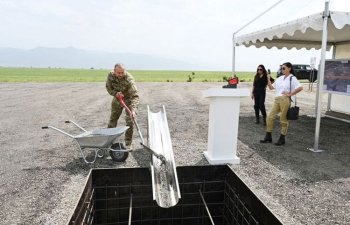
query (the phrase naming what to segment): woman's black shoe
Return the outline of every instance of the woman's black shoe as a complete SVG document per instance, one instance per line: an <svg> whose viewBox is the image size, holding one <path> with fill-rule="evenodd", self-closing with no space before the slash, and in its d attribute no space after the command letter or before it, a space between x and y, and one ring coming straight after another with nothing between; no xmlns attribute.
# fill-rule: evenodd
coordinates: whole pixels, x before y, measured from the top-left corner
<svg viewBox="0 0 350 225"><path fill-rule="evenodd" d="M260 140L260 143L272 143L272 139L271 132L266 132L266 134L263 140Z"/></svg>
<svg viewBox="0 0 350 225"><path fill-rule="evenodd" d="M260 122L259 117L257 117L255 123L255 124L259 124Z"/></svg>
<svg viewBox="0 0 350 225"><path fill-rule="evenodd" d="M278 140L275 144L275 145L280 146L285 144L285 135L280 135L279 139Z"/></svg>

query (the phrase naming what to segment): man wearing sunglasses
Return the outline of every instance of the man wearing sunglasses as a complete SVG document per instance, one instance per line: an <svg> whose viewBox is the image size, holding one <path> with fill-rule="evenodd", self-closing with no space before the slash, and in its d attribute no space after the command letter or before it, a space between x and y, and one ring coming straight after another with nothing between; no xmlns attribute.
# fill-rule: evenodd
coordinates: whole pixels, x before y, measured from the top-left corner
<svg viewBox="0 0 350 225"><path fill-rule="evenodd" d="M106 88L108 93L113 96L111 107L111 113L108 128L113 128L117 126L118 119L121 115L123 110L122 106L117 99L117 96L121 94L124 96L125 103L131 111L132 117L136 116L136 112L139 102L139 98L137 88L133 77L130 73L126 71L123 64L117 63L114 67L114 71L110 72L107 77ZM125 117L126 125L130 127L125 134L125 143L127 148L131 149L132 140L133 132L133 124L132 120L128 114Z"/></svg>

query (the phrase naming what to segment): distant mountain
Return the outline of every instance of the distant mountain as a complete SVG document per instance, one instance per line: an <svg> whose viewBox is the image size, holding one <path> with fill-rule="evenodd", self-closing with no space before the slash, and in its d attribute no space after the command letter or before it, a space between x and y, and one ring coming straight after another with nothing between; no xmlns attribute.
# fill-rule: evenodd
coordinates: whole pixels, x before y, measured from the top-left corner
<svg viewBox="0 0 350 225"><path fill-rule="evenodd" d="M108 69L112 68L115 63L120 62L124 63L128 69L155 69L159 70L163 69L176 70L191 70L194 66L187 62L155 56L142 54L130 53L115 53L100 51L91 51L79 49L73 47L61 48L54 48L38 47L30 50L24 50L12 48L0 48L0 66L19 67L51 67L74 68L101 68Z"/></svg>

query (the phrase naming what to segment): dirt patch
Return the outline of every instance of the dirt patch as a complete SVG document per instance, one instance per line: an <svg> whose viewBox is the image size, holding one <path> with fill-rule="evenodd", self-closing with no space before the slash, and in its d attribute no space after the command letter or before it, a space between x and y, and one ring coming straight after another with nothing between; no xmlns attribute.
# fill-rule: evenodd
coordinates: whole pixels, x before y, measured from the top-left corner
<svg viewBox="0 0 350 225"><path fill-rule="evenodd" d="M73 133L81 133L73 126L63 122L68 119L74 120L89 130L106 127L110 111L111 98L105 90L103 83L32 84L18 84L0 83L0 119L1 123L0 143L2 156L0 160L0 224L66 224L83 188L90 167L81 161L77 146L73 140L52 130L42 130L40 126L53 125ZM315 94L304 91L297 98L303 114L300 120L291 122L286 145L282 147L258 143L264 134L264 126L254 124L253 101L249 98L242 99L239 132L238 152L242 163L231 167L271 209L286 224L350 224L350 139L350 125L345 123L329 119L322 119L320 139L320 147L327 150L319 155L305 149L313 146L315 119L307 116L313 114ZM146 134L146 105L150 106L152 111L158 111L164 104L166 107L169 127L172 139L175 158L177 165L202 165L207 163L202 153L206 150L209 101L203 98L201 91L214 87L221 87L224 83L138 83L141 99L138 115L138 120L143 133ZM108 168L148 166L150 155L143 151L134 151L125 163L115 163L109 158L100 159L91 167ZM273 92L267 92L267 110L271 107ZM250 88L250 84L241 84L241 88ZM272 136L276 140L278 136L277 129ZM124 125L123 119L119 125Z"/></svg>

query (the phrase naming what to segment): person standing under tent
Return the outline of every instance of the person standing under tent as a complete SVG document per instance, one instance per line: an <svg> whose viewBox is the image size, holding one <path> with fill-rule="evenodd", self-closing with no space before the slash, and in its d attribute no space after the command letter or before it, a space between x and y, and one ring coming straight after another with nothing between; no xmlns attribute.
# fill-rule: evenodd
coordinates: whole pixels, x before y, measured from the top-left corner
<svg viewBox="0 0 350 225"><path fill-rule="evenodd" d="M266 134L263 140L260 140L261 143L272 143L272 135L274 120L277 114L280 113L280 126L281 128L279 140L274 144L279 146L285 144L285 137L287 133L289 123L287 119L287 112L290 106L291 101L295 101L295 95L304 89L303 88L300 83L294 75L294 71L290 62L285 62L287 63L282 64L282 70L283 76L278 77L272 85L269 76L268 79L268 86L271 90L275 88L275 97L272 108L267 118Z"/></svg>
<svg viewBox="0 0 350 225"><path fill-rule="evenodd" d="M259 113L261 112L261 113L263 117L263 122L265 126L266 124L266 112L265 105L266 89L268 82L268 74L264 66L265 65L259 65L257 69L256 76L255 74L253 85L251 97L254 101L254 107L256 120L255 123L258 124L260 123Z"/></svg>

